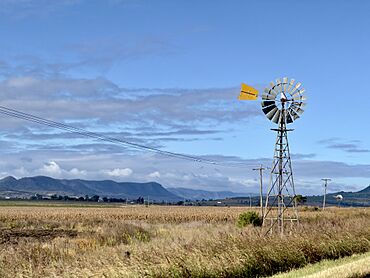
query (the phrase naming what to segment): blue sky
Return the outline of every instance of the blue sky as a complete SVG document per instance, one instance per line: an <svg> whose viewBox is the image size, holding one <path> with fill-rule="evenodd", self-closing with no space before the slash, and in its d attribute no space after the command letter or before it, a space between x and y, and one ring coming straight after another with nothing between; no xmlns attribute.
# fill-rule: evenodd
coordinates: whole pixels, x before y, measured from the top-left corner
<svg viewBox="0 0 370 278"><path fill-rule="evenodd" d="M368 121L370 114L366 99L368 87L370 34L370 3L366 1L183 1L116 0L104 1L62 0L58 1L0 0L0 92L2 105L51 119L76 125L86 129L170 151L205 156L222 161L236 161L247 165L241 169L202 165L131 150L94 141L1 116L0 149L3 159L0 163L1 175L25 176L43 174L64 178L113 179L127 181L157 180L165 186L253 192L257 191L257 176L248 165L263 163L268 166L273 153L275 134L269 129L275 126L266 119L261 110L259 102L237 102L239 83L244 82L261 90L276 78L287 76L302 82L307 92L308 105L303 117L291 125L296 130L289 135L298 191L302 193L320 193L322 189L321 177L332 177L331 190L358 190L370 184L370 151Z"/></svg>

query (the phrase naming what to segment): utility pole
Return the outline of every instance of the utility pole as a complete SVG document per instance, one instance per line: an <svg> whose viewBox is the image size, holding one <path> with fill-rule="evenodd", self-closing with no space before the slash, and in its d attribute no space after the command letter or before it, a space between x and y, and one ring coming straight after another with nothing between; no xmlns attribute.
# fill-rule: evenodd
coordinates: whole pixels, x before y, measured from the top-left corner
<svg viewBox="0 0 370 278"><path fill-rule="evenodd" d="M325 209L326 201L326 197L327 185L328 181L331 181L331 179L327 178L323 178L322 181L324 181L324 190L323 205L323 210Z"/></svg>
<svg viewBox="0 0 370 278"><path fill-rule="evenodd" d="M257 171L259 171L260 177L260 207L261 215L262 219L264 217L263 206L263 197L262 193L263 181L263 171L266 169L262 167L262 166L261 164L259 168L255 168L252 170Z"/></svg>

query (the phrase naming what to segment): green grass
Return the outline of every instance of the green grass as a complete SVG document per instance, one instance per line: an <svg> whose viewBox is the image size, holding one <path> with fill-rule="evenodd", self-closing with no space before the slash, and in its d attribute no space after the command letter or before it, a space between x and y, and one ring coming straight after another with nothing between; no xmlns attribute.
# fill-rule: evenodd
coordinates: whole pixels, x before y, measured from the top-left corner
<svg viewBox="0 0 370 278"><path fill-rule="evenodd" d="M370 277L370 252L359 255L355 255L348 257L343 258L336 260L324 260L320 262L315 264L311 264L303 268L286 273L278 274L271 277L275 278L286 278L307 277L314 278L312 277L322 278L326 277L347 278L357 278Z"/></svg>

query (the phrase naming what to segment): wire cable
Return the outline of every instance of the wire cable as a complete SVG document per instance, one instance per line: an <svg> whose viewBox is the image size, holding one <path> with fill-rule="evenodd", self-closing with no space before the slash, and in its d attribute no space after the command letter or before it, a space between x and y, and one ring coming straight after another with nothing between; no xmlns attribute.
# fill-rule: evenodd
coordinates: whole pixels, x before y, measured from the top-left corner
<svg viewBox="0 0 370 278"><path fill-rule="evenodd" d="M124 145L136 149L153 152L161 155L187 160L194 161L200 163L220 166L227 167L238 168L250 166L254 166L256 165L238 164L239 165L234 164L224 163L199 157L189 155L185 154L167 151L162 150L157 148L151 147L144 145L131 142L113 137L107 136L93 132L88 131L84 129L65 124L58 122L50 120L17 110L5 107L0 105L0 113L9 116L43 125L66 131L102 141L108 142L120 145Z"/></svg>

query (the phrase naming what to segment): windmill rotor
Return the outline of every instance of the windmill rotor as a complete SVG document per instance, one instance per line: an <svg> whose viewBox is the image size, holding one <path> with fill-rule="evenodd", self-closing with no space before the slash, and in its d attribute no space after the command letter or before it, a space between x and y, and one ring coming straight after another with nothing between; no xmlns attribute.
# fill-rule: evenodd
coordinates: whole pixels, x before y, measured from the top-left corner
<svg viewBox="0 0 370 278"><path fill-rule="evenodd" d="M306 103L307 98L304 94L305 90L300 82L296 82L295 79L290 79L285 77L276 79L275 82L270 82L269 86L264 90L264 94L262 94L262 103L261 101L262 110L265 114L268 119L277 124L281 121L283 121L288 124L293 122L299 118L303 114ZM284 110L284 113L281 112Z"/></svg>

